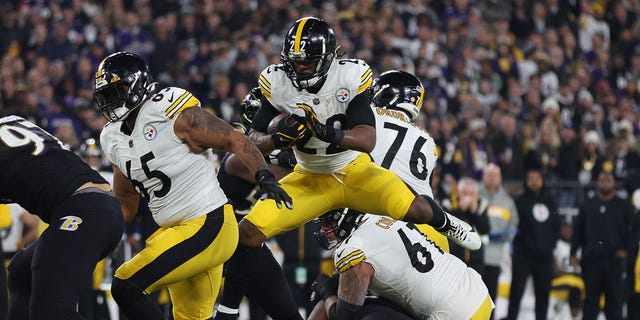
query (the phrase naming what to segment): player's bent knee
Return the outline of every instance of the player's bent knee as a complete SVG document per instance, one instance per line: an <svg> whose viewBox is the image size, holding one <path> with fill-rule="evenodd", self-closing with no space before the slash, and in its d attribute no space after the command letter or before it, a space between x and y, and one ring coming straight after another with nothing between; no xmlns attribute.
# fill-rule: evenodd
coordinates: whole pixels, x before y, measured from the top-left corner
<svg viewBox="0 0 640 320"><path fill-rule="evenodd" d="M261 245L266 239L265 235L258 229L255 225L248 221L243 219L238 225L239 229L239 245L251 247L257 247Z"/></svg>
<svg viewBox="0 0 640 320"><path fill-rule="evenodd" d="M131 281L127 279L125 280L117 278L113 278L111 288L111 292L114 299L119 305L129 305L133 304L137 301L145 297L143 290L139 288Z"/></svg>

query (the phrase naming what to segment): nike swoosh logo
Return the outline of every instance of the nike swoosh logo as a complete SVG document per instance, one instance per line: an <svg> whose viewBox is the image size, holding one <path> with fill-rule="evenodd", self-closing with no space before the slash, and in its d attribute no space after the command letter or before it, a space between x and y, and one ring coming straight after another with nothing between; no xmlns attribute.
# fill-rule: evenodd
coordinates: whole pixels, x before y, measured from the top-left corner
<svg viewBox="0 0 640 320"><path fill-rule="evenodd" d="M174 92L172 92L171 96L168 100L169 102L173 102L174 98Z"/></svg>

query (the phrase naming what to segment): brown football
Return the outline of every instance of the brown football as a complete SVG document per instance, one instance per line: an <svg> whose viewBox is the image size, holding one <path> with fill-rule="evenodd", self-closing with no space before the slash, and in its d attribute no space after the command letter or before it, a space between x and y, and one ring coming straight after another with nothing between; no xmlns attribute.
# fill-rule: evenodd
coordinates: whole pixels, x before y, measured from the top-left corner
<svg viewBox="0 0 640 320"><path fill-rule="evenodd" d="M272 119L268 125L267 132L267 134L273 134L277 129L279 123L289 115L286 113L281 113ZM286 123L288 126L292 126L296 124L296 122L294 118L289 118Z"/></svg>

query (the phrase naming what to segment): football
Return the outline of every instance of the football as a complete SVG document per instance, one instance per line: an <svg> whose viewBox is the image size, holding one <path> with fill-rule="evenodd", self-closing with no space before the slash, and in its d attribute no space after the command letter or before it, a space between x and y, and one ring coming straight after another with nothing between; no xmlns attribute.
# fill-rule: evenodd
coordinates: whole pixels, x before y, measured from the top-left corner
<svg viewBox="0 0 640 320"><path fill-rule="evenodd" d="M275 133L278 127L278 124L285 119L287 121L286 125L289 126L293 126L299 123L294 118L290 118L286 119L288 115L290 114L286 113L281 113L272 119L268 125L267 132L267 134L271 134Z"/></svg>

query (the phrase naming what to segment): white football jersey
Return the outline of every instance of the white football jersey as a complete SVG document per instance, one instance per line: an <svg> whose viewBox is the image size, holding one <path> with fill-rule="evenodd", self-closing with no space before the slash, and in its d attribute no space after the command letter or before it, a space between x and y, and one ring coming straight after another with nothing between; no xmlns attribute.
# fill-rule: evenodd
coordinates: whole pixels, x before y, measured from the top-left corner
<svg viewBox="0 0 640 320"><path fill-rule="evenodd" d="M364 221L352 234L335 248L334 262L338 271L342 273L361 262L369 263L375 269L375 274L369 286L370 293L387 299L399 305L417 319L470 319L488 296L488 291L479 274L453 255L445 252L421 233L411 224L386 217L366 214Z"/></svg>
<svg viewBox="0 0 640 320"><path fill-rule="evenodd" d="M376 163L396 174L418 194L433 197L433 193L430 184L430 177L438 157L438 150L434 141L427 131L410 122L406 114L400 111L393 110L376 107L374 113L376 124L376 145L371 155Z"/></svg>
<svg viewBox="0 0 640 320"><path fill-rule="evenodd" d="M263 94L276 109L283 113L293 113L304 117L304 111L296 105L305 104L311 107L315 111L320 122L339 129L347 130L347 117L346 112L349 102L356 96L368 88L372 82L372 72L370 68L364 61L357 59L338 59L333 61L329 69L327 78L319 92L315 94L303 89L299 90L294 86L281 65L271 65L261 72L259 79L259 86ZM304 169L316 173L334 173L344 167L358 156L360 152L341 148L337 145L327 143L313 136L301 147L295 146L294 150L298 164Z"/></svg>
<svg viewBox="0 0 640 320"><path fill-rule="evenodd" d="M132 183L137 191L147 199L154 219L161 226L169 226L204 215L226 203L227 199L217 180L213 153L210 148L201 153L193 153L187 144L180 140L174 133L174 123L178 114L189 107L200 107L200 101L185 89L170 87L158 92L142 106L137 117L133 131L130 136L121 132L121 122L107 124L101 134L101 145L108 160L117 166Z"/></svg>

